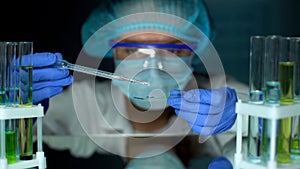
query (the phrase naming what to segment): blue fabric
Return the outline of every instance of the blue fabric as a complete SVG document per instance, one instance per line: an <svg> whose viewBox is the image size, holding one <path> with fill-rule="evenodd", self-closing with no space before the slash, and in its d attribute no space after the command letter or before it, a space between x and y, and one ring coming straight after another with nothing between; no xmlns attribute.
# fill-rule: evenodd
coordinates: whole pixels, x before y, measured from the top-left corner
<svg viewBox="0 0 300 169"><path fill-rule="evenodd" d="M83 25L81 30L82 44L85 45L85 50L89 55L97 57L112 57L111 44L108 43L124 34L140 31L157 31L167 33L180 39L190 42L198 43L198 50L202 50L203 46L206 46L208 39L215 39L215 32L213 24L205 3L203 0L125 0L103 0L100 4L90 15ZM203 69L203 65L198 57L194 57L192 66L194 67L194 70L199 70ZM139 16L132 16L132 14L139 14ZM202 34L198 35L200 30ZM208 38L204 38L205 35ZM85 43L89 41L91 43Z"/></svg>
<svg viewBox="0 0 300 169"><path fill-rule="evenodd" d="M220 157L215 158L213 161L211 161L208 167L208 169L233 169L233 167L230 161L225 157L222 156Z"/></svg>
<svg viewBox="0 0 300 169"><path fill-rule="evenodd" d="M200 134L200 135L209 136L213 134L218 134L223 132L231 128L235 122L236 118L235 107L237 99L235 90L228 87L216 89L211 90L199 89L195 89L187 91L173 90L170 92L170 96L168 100L169 105L175 108L175 111L178 116L186 120L193 131Z"/></svg>
<svg viewBox="0 0 300 169"><path fill-rule="evenodd" d="M56 61L56 59L62 59L62 55L59 53L48 53L44 52L46 53L36 53L32 55L33 65L33 83L32 87L33 93L33 104L36 104L35 105L40 103L44 106L44 110L46 111L48 107L49 103L49 98L54 96L62 92L63 91L63 87L70 85L73 81L73 77L69 74L69 70L64 70L53 67L52 66Z"/></svg>

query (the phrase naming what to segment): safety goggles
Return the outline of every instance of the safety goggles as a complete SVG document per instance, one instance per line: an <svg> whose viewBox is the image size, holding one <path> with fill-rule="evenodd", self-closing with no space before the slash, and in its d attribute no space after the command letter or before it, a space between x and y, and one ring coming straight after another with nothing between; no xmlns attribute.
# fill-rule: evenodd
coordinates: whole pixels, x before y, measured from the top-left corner
<svg viewBox="0 0 300 169"><path fill-rule="evenodd" d="M156 44L136 43L128 43L118 42L120 43L115 43L111 46L114 50L114 54L117 59L141 59L147 57L149 57L149 53L141 52L144 49L151 49L156 53L154 54L163 57L189 57L193 55L193 46L189 46L185 44Z"/></svg>

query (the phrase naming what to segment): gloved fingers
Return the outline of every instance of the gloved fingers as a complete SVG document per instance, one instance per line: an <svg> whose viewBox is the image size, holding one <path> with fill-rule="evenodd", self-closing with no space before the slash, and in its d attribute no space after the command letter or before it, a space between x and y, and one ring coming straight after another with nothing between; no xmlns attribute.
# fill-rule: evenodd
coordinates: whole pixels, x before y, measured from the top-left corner
<svg viewBox="0 0 300 169"><path fill-rule="evenodd" d="M219 134L224 132L228 130L233 126L235 122L235 118L231 118L229 119L225 122L223 122L217 126L216 127L213 132L212 134Z"/></svg>
<svg viewBox="0 0 300 169"><path fill-rule="evenodd" d="M217 105L217 106L205 104L198 103L192 102L187 101L181 98L168 98L167 102L169 106L170 106L176 109L179 109L183 111L193 112L197 112L199 114L203 114L210 115L222 113L224 110L225 109L224 104Z"/></svg>
<svg viewBox="0 0 300 169"><path fill-rule="evenodd" d="M62 55L59 53L55 53L46 52L42 53L35 53L33 57L33 67L43 67L53 65L57 60L58 59L62 59Z"/></svg>
<svg viewBox="0 0 300 169"><path fill-rule="evenodd" d="M62 92L63 91L63 87L45 87L47 88L42 88L38 90L34 90L33 93L33 104L36 104L40 102L45 99L52 97Z"/></svg>
<svg viewBox="0 0 300 169"><path fill-rule="evenodd" d="M167 100L167 104L170 106L175 108L176 109L180 109L180 104L181 106L180 101L181 103L181 98L179 97L169 97Z"/></svg>
<svg viewBox="0 0 300 169"><path fill-rule="evenodd" d="M209 90L201 89L194 89L186 91L182 91L175 89L170 91L170 99L183 98L183 100L185 100L192 103L203 103L210 104L210 95L206 97L207 94L202 97L200 97L200 95L203 91L204 94L210 92Z"/></svg>
<svg viewBox="0 0 300 169"><path fill-rule="evenodd" d="M66 86L70 85L73 81L73 76L69 75L68 77L61 79L50 81L42 81L34 83L33 84L33 90L36 90L48 87L59 87Z"/></svg>
<svg viewBox="0 0 300 169"><path fill-rule="evenodd" d="M174 107L175 109L179 109L187 111L195 112L199 112L200 110L200 108L204 108L204 106L209 107L209 105L202 105L199 103L194 103L188 102L185 100L181 98L173 98L169 97L167 101L168 105Z"/></svg>
<svg viewBox="0 0 300 169"><path fill-rule="evenodd" d="M184 93L183 96L184 99L189 102L203 103L210 104L211 102L211 92L210 90L202 89L191 89L193 90L189 90Z"/></svg>
<svg viewBox="0 0 300 169"><path fill-rule="evenodd" d="M206 120L206 118L202 119L203 120L191 121L187 121L189 126L190 126L193 131L202 135L207 136L214 134L219 134L230 129L234 124L236 119L236 114L234 114L225 121L221 121L217 120L217 119L221 119L217 117L214 118L213 116L210 120ZM216 119L216 120L215 121L211 119ZM209 123L205 122L208 121L209 121Z"/></svg>
<svg viewBox="0 0 300 169"><path fill-rule="evenodd" d="M30 55L26 55L22 56L22 64L24 65L31 65L31 64L29 64L29 61L32 61L32 64L33 67L44 67L52 65L56 62L57 58L62 59L62 55L59 53L55 53L46 52L42 53L35 53ZM17 64L19 64L18 61Z"/></svg>
<svg viewBox="0 0 300 169"><path fill-rule="evenodd" d="M170 91L170 97L173 98L181 97L184 92L185 91L177 90L179 89L174 89Z"/></svg>
<svg viewBox="0 0 300 169"><path fill-rule="evenodd" d="M192 130L193 131L196 133L197 133L204 136L209 136L213 135L215 130L216 130L216 126L199 126L195 125L192 123L188 123L188 124Z"/></svg>
<svg viewBox="0 0 300 169"><path fill-rule="evenodd" d="M231 102L227 104L226 105L226 106L223 112L222 119L222 121L225 121L231 118L231 116L236 114L235 112L236 104L235 102Z"/></svg>
<svg viewBox="0 0 300 169"><path fill-rule="evenodd" d="M237 101L236 94L235 90L228 87L225 87L221 88L209 90L205 89L194 89L187 91L183 94L183 97L186 101L191 102L202 103L209 104L217 106L222 105L226 102L235 102Z"/></svg>
<svg viewBox="0 0 300 169"><path fill-rule="evenodd" d="M69 70L67 69L62 69L47 67L49 68L38 68L33 70L33 82L42 81L54 80L66 78L68 75L69 77Z"/></svg>
<svg viewBox="0 0 300 169"><path fill-rule="evenodd" d="M219 134L230 129L234 124L236 120L237 115L235 114L233 114L228 120L223 122L217 126L217 129L214 134Z"/></svg>
<svg viewBox="0 0 300 169"><path fill-rule="evenodd" d="M210 115L209 116L206 114L201 114L190 112L180 110L176 109L175 111L178 116L184 119L189 123L199 126L203 127L204 126L217 126L220 122L222 114L218 114Z"/></svg>
<svg viewBox="0 0 300 169"><path fill-rule="evenodd" d="M53 54L57 57L56 60L58 59L62 60L63 58L62 54L60 53L55 53Z"/></svg>
<svg viewBox="0 0 300 169"><path fill-rule="evenodd" d="M233 169L233 167L231 163L226 157L222 156L220 157L218 157L211 161L208 167L208 169Z"/></svg>

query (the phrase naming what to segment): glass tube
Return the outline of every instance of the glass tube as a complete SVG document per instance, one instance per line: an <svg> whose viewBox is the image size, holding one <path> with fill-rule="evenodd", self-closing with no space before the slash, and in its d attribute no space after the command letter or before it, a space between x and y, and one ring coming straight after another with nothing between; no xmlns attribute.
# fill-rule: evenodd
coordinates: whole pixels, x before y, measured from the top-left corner
<svg viewBox="0 0 300 169"><path fill-rule="evenodd" d="M0 107L5 107L5 85L4 85L6 81L6 64L5 47L5 42L0 42ZM0 130L1 128L0 136L1 142L0 149L1 149L0 153L0 157L1 159L6 158L5 141L5 132L1 132L4 131L5 131L5 120L1 120L0 123Z"/></svg>
<svg viewBox="0 0 300 169"><path fill-rule="evenodd" d="M15 42L6 42L5 45L6 67L6 80L4 90L5 90L6 100L5 105L8 106L12 106L16 103L17 99L17 75L16 54L16 47L17 43ZM16 128L15 119L10 119L5 121L5 129L6 151L6 157L8 161L9 164L15 163L17 160L17 153Z"/></svg>
<svg viewBox="0 0 300 169"><path fill-rule="evenodd" d="M280 42L280 49L279 72L279 80L281 84L280 93L280 103L283 104L293 104L294 86L294 80L295 64L294 55L292 54L291 45L291 38L289 37L281 37ZM288 118L280 119L279 122L279 128L277 140L277 162L280 163L291 163L290 152L291 131L292 123L292 119L293 118L289 117ZM288 113L290 112L285 112Z"/></svg>
<svg viewBox="0 0 300 169"><path fill-rule="evenodd" d="M20 107L31 107L32 105L32 61L33 47L33 43L31 42L19 42L18 50L19 64L19 103ZM18 119L19 140L20 150L20 160L28 160L32 159L33 155L33 146L32 133L33 119L31 118L27 118L23 119Z"/></svg>
<svg viewBox="0 0 300 169"><path fill-rule="evenodd" d="M291 38L289 37L281 37L280 42L280 51L279 70L279 80L281 84L280 101L281 104L293 104L294 86L294 80L295 64L295 60L293 52L291 49Z"/></svg>
<svg viewBox="0 0 300 169"><path fill-rule="evenodd" d="M292 43L291 46L292 46L295 59L295 81L294 85L295 83L294 92L294 101L296 102L300 102L300 37L296 37L292 39Z"/></svg>
<svg viewBox="0 0 300 169"><path fill-rule="evenodd" d="M268 105L273 105L277 106L280 105L280 83L278 77L278 73L279 53L279 46L280 36L276 35L271 35L266 37L266 41L265 43L266 47L265 49L264 68L264 81L265 99L265 103Z"/></svg>
<svg viewBox="0 0 300 169"><path fill-rule="evenodd" d="M294 86L294 102L300 102L300 37L294 37L291 42L292 54L294 55L295 59L295 79ZM290 151L291 155L291 159L295 161L299 161L300 159L300 117L298 116L294 116L296 117L292 117L291 142L291 149Z"/></svg>
<svg viewBox="0 0 300 169"><path fill-rule="evenodd" d="M1 108L5 107L5 99L6 101L5 94L5 85L4 85L6 81L6 65L5 48L5 42L0 42L0 106ZM1 132L4 131L5 131L5 120L0 120L0 131L1 129L0 136L0 158L2 159L6 158L6 157L5 132Z"/></svg>
<svg viewBox="0 0 300 169"><path fill-rule="evenodd" d="M291 144L290 151L291 155L291 159L295 161L299 161L300 159L300 144L299 146L300 142L300 117L298 116L294 116L293 118L292 116L292 121L291 142L290 146Z"/></svg>
<svg viewBox="0 0 300 169"><path fill-rule="evenodd" d="M5 42L0 42L0 106L5 106L6 98L5 92L6 76L6 47Z"/></svg>
<svg viewBox="0 0 300 169"><path fill-rule="evenodd" d="M249 87L250 85L249 94L250 96L249 103L256 104L264 104L263 81L263 62L265 50L265 36L250 36L250 60ZM261 145L262 123L262 119L254 116L249 116L248 130L247 151L247 159L251 162L257 163L261 161L261 151L260 149Z"/></svg>
<svg viewBox="0 0 300 169"><path fill-rule="evenodd" d="M280 105L280 83L278 79L278 74L279 52L279 44L280 36L276 35L270 35L266 37L265 42L264 68L264 78L263 91L265 91L265 104L267 105L278 106ZM263 162L267 162L269 160L270 156L270 146L271 120L265 119L263 119L262 136L261 154Z"/></svg>

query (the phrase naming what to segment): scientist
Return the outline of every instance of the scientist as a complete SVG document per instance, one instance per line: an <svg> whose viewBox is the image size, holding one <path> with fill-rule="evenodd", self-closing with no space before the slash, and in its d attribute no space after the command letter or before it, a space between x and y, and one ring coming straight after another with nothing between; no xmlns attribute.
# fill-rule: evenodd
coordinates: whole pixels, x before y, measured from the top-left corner
<svg viewBox="0 0 300 169"><path fill-rule="evenodd" d="M209 40L214 38L214 30L205 3L201 0L176 1L136 0L125 1L119 0L103 0L87 19L82 28L82 34L83 49L77 60L77 64L89 64L84 62L86 56L113 58L115 65L115 73L142 81L150 82L150 87L117 80L97 82L93 76L82 80L74 80L67 69L58 69L54 65L57 59L64 59L60 53L36 53L33 65L33 100L35 104L42 103L47 111L44 121L44 134L81 136L87 133L93 142L79 139L74 139L67 143L56 141L48 142L50 147L60 149L68 148L74 156L86 157L99 150L95 143L106 151L130 158L127 168L134 168L145 160L152 161L151 167L156 164L161 168L172 167L178 168L191 167L176 156L176 152L173 147L189 134L190 129L201 136L209 136L219 134L230 129L235 122L236 116L235 111L236 95L234 83L227 83L221 72L210 70L218 70L219 64L212 64L208 61L201 62L198 54L202 53L209 55L211 47ZM204 64L209 75L203 77ZM110 138L109 134L120 137L120 139ZM220 163L224 168L224 158L220 158ZM153 158L165 159L158 163ZM93 63L88 67L95 67L99 63ZM62 89L72 83L72 88ZM160 137L162 133L169 136ZM147 164L142 166L147 169ZM178 135L173 138L174 133ZM219 161L218 157L214 162ZM233 84L230 88L228 84ZM149 137L148 141L145 137Z"/></svg>

